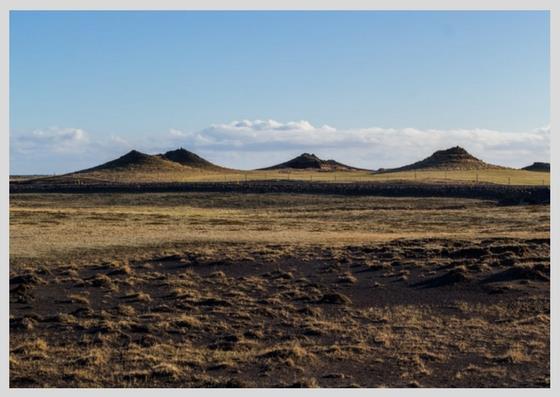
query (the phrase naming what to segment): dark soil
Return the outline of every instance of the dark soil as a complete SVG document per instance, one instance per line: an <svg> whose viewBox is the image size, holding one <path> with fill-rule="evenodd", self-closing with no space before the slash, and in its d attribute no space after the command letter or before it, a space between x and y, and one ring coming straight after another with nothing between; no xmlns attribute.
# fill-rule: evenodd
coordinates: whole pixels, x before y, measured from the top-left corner
<svg viewBox="0 0 560 397"><path fill-rule="evenodd" d="M298 254L283 255L281 245L261 249L239 246L240 258L202 255L194 251L131 264L103 263L76 269L62 266L50 269L27 270L10 276L10 339L11 359L10 386L15 387L57 386L154 387L348 387L352 386L371 387L549 387L549 334L536 331L548 328L549 300L549 251L549 240L492 239L477 241L423 239L336 248L302 247ZM106 352L109 360L99 363L88 355L95 348ZM39 352L31 350L29 343L40 338L47 343ZM507 252L514 265L502 265L502 252ZM196 360L184 352L202 352Z"/></svg>
<svg viewBox="0 0 560 397"><path fill-rule="evenodd" d="M518 186L483 184L470 185L464 184L395 183L391 182L324 183L320 182L286 181L212 182L174 183L95 183L78 185L74 184L53 184L38 180L10 183L10 193L122 193L127 192L134 193L157 192L224 192L261 193L327 194L355 196L419 197L455 197L494 200L505 205L534 204L550 204L550 188L546 186Z"/></svg>

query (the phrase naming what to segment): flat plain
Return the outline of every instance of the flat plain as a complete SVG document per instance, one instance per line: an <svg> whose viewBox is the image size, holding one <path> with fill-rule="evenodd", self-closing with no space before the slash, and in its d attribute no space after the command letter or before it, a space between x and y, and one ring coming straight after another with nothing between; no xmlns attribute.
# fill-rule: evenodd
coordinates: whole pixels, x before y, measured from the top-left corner
<svg viewBox="0 0 560 397"><path fill-rule="evenodd" d="M10 382L13 387L314 387L547 387L549 383L549 210L549 205L500 205L492 201L472 199L239 193L33 194L17 193L10 196Z"/></svg>
<svg viewBox="0 0 560 397"><path fill-rule="evenodd" d="M550 174L545 172L530 171L514 169L464 170L426 170L379 173L368 171L322 171L305 169L301 170L253 170L249 171L227 170L216 171L200 170L191 170L187 173L174 170L164 171L141 170L132 172L128 169L122 170L117 169L103 172L92 172L82 175L77 173L53 177L19 178L19 180L29 179L44 180L50 183L83 184L108 183L168 182L235 182L258 181L296 181L350 183L361 182L402 182L447 183L453 182L470 184L479 183L488 183L506 185L541 185L548 186L550 182Z"/></svg>

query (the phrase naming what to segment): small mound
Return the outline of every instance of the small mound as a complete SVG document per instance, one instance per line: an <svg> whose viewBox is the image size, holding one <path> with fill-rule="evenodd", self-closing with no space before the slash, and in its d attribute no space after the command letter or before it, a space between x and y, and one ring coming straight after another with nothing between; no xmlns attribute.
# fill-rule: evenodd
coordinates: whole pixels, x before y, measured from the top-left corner
<svg viewBox="0 0 560 397"><path fill-rule="evenodd" d="M452 148L437 151L425 159L412 164L397 168L384 170L381 172L392 172L430 169L433 170L467 170L490 169L504 168L496 165L489 164L473 156L464 149L458 146Z"/></svg>
<svg viewBox="0 0 560 397"><path fill-rule="evenodd" d="M311 153L304 153L299 156L286 162L273 166L260 169L263 170L269 170L290 169L305 170L303 169L326 171L346 171L361 170L358 168L352 167L338 162L334 160L323 160Z"/></svg>
<svg viewBox="0 0 560 397"><path fill-rule="evenodd" d="M434 288L452 285L459 283L462 283L470 281L470 277L468 276L466 268L462 267L457 268L452 270L443 275L432 278L416 283L412 285L413 287L430 288Z"/></svg>
<svg viewBox="0 0 560 397"><path fill-rule="evenodd" d="M180 148L176 150L169 151L162 155L157 155L160 157L167 160L186 166L193 168L205 169L214 170L223 170L224 168L218 166L210 162L194 153L187 150L183 148Z"/></svg>
<svg viewBox="0 0 560 397"><path fill-rule="evenodd" d="M350 298L343 294L334 292L335 293L327 293L322 296L316 303L331 304L344 305L348 305L352 303L350 299Z"/></svg>
<svg viewBox="0 0 560 397"><path fill-rule="evenodd" d="M482 283L488 283L509 281L522 280L545 281L549 281L549 277L546 273L547 269L544 265L536 265L534 266L515 266L504 271L496 273L482 280Z"/></svg>
<svg viewBox="0 0 560 397"><path fill-rule="evenodd" d="M546 172L550 172L550 163L544 162L534 162L534 163L521 169L529 171Z"/></svg>

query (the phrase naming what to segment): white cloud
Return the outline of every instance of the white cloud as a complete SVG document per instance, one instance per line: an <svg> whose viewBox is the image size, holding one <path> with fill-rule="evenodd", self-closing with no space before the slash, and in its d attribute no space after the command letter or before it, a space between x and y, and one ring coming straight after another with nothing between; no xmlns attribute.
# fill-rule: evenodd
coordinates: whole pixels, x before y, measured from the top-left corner
<svg viewBox="0 0 560 397"><path fill-rule="evenodd" d="M34 154L41 152L47 162L48 156L71 157L81 152L80 160L89 159L88 167L118 156L133 148L150 153L158 153L181 146L194 151L216 163L230 167L247 169L264 167L286 160L303 152L313 152L323 158L333 158L339 161L360 167L374 169L400 166L422 159L437 150L459 145L485 161L508 166L521 167L536 161L550 161L550 124L531 131L513 132L484 129L452 129L446 130L430 129L373 127L340 130L327 125L317 127L305 120L282 123L274 120L244 120L221 124L214 124L199 131L183 131L179 129L170 129L167 133L154 134L144 138L125 138L121 136L93 139L86 131L76 128L51 128L11 137L11 151L16 154L19 162L33 161ZM69 165L67 171L74 169Z"/></svg>
<svg viewBox="0 0 560 397"><path fill-rule="evenodd" d="M259 120L251 121L245 120L224 124L214 124L190 136L192 144L196 146L209 146L217 150L226 150L232 147L241 150L280 150L289 147L308 146L314 143L320 143L323 137L336 135L336 129L329 126L315 127L306 120L283 123L272 120L263 121Z"/></svg>
<svg viewBox="0 0 560 397"><path fill-rule="evenodd" d="M28 134L24 134L16 136L11 144L14 149L22 153L32 153L38 150L52 151L54 153L66 153L70 152L74 153L85 149L90 142L90 138L88 133L82 129L78 128L67 128L51 127L47 129L37 129Z"/></svg>
<svg viewBox="0 0 560 397"><path fill-rule="evenodd" d="M305 120L286 122L288 123L283 123L273 120L245 120L241 121L235 121L228 124L215 124L210 127L210 129L230 129L238 131L246 130L247 131L312 131L316 129L312 124ZM334 128L324 125L322 129L336 130Z"/></svg>
<svg viewBox="0 0 560 397"><path fill-rule="evenodd" d="M419 160L437 150L459 145L486 161L511 166L523 166L537 160L548 161L550 140L550 126L524 132L512 132L483 129L452 129L448 130L405 128L399 129L378 127L338 130L329 126L315 127L307 121L282 123L272 120L265 121L257 120L253 121L246 120L223 124L215 124L196 133L183 133L173 130L177 143L213 156L219 161L225 157L230 158L232 162L227 166L261 167L272 164L272 159L285 160L304 151L312 151L323 157L332 158L354 165L367 168L393 167ZM246 155L249 159L240 161L237 156L230 156L229 152L252 152ZM218 152L222 152L221 158Z"/></svg>
<svg viewBox="0 0 560 397"><path fill-rule="evenodd" d="M128 141L121 137L112 135L114 136L111 136L110 141L112 144L123 147L132 147L132 146Z"/></svg>

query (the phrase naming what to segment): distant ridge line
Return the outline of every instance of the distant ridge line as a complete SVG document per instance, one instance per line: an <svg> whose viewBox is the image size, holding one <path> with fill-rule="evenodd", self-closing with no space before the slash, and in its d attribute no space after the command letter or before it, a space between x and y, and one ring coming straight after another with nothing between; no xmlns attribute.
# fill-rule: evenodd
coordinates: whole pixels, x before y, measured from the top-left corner
<svg viewBox="0 0 560 397"><path fill-rule="evenodd" d="M215 164L194 153L182 148L159 154L151 155L133 150L115 159L93 167L61 175L43 177L36 181L48 180L54 182L61 179L76 177L83 179L96 179L115 180L115 178L123 180L127 179L147 182L179 180L195 173L199 176L201 172L249 172L223 167ZM364 171L374 173L384 173L406 171L435 170L467 170L506 169L507 167L489 164L473 156L461 147L458 146L434 152L431 156L411 164L396 168L374 170L355 167L332 160L324 160L312 153L304 153L290 160L273 166L257 169L251 171L288 170L301 170L325 172L344 171ZM537 163L522 169L529 171L549 171L549 163Z"/></svg>

